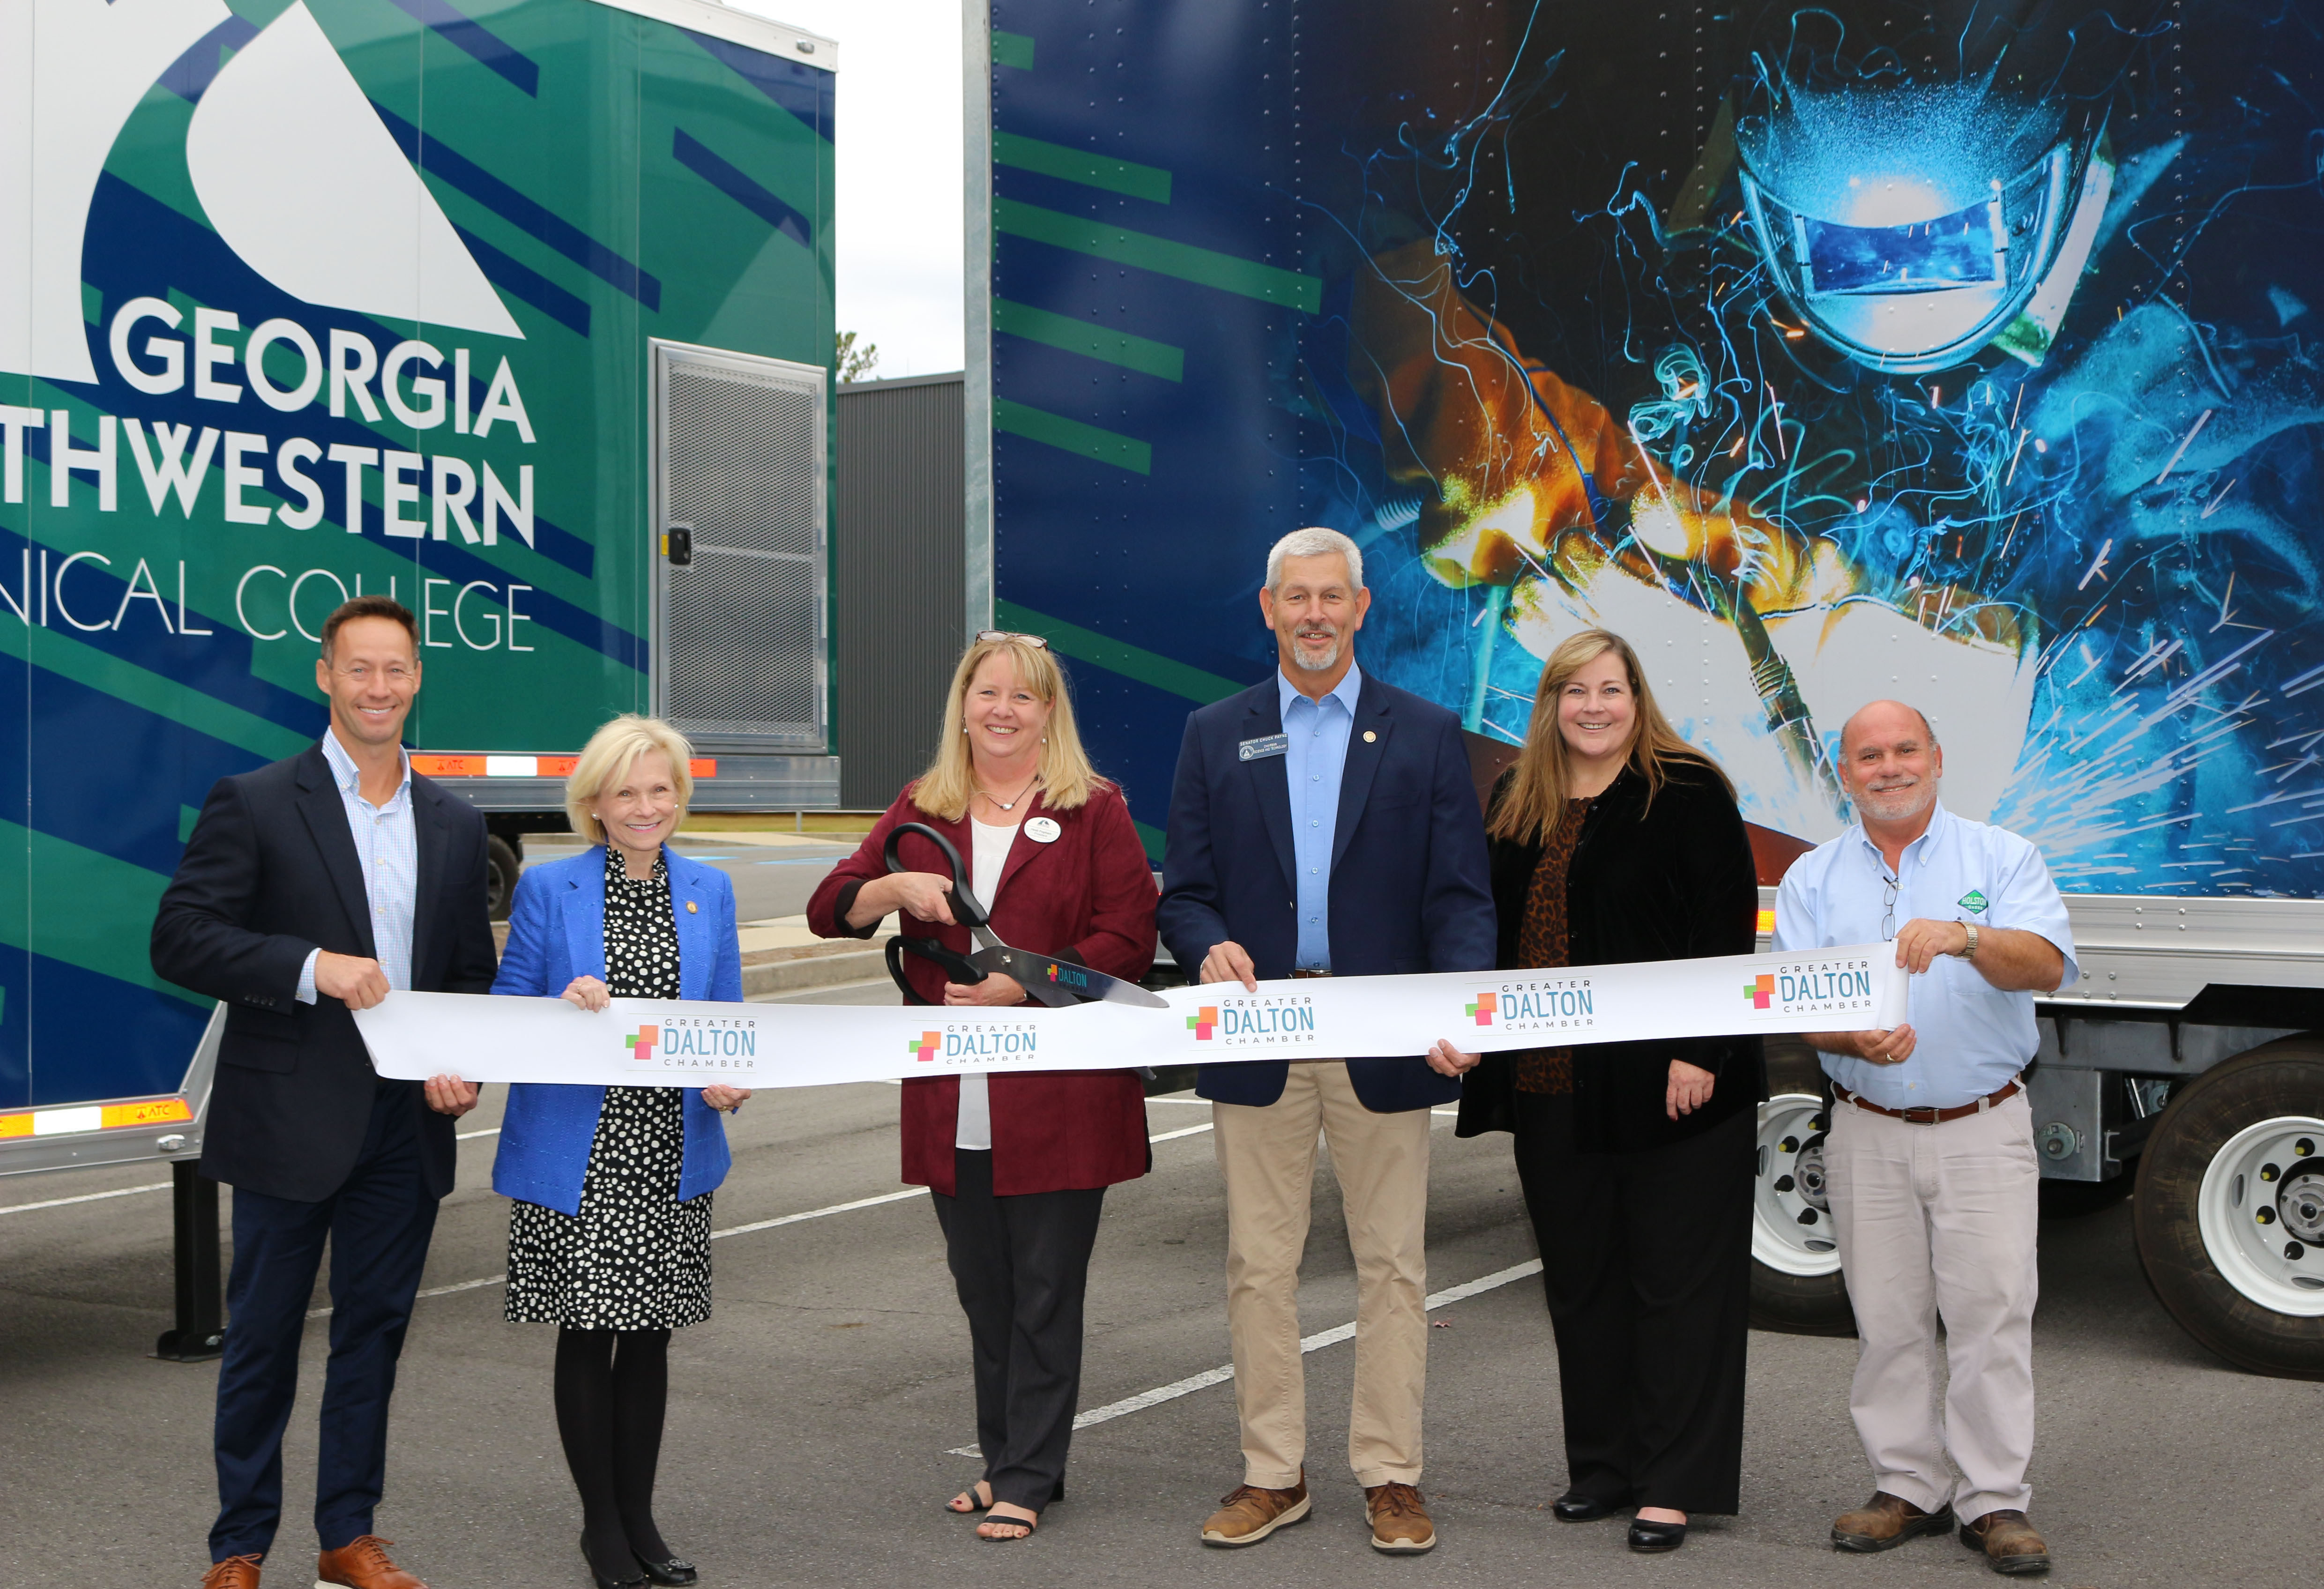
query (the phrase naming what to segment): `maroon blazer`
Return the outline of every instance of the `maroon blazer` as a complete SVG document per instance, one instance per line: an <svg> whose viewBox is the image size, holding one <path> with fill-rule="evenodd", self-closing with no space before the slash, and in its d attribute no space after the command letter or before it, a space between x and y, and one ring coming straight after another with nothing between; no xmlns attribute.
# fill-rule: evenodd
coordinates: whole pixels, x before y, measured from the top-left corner
<svg viewBox="0 0 2324 1589"><path fill-rule="evenodd" d="M1155 954L1157 890L1148 859L1118 789L1102 783L1078 810L1050 810L1037 796L1022 816L1047 815L1061 830L1056 840L1038 843L1019 828L991 898L983 900L996 934L1010 945L1037 953L1066 954L1093 969L1131 980L1145 975ZM995 1195L1097 1188L1138 1177L1150 1165L1141 1087L1135 1072L1125 1070L993 1074L990 1079ZM968 821L945 822L918 809L908 785L854 853L826 876L807 905L808 924L818 936L870 938L879 924L850 929L844 919L863 884L887 874L882 853L890 831L902 822L920 822L945 835L969 866L973 846ZM908 1079L902 1088L902 1180L952 1195L959 1090L957 1077ZM899 912L902 932L935 938L963 954L976 947L965 927L935 927ZM932 962L909 955L902 962L918 993L940 1005L945 977ZM910 868L943 875L946 867L933 845L917 835L905 836L899 856Z"/></svg>

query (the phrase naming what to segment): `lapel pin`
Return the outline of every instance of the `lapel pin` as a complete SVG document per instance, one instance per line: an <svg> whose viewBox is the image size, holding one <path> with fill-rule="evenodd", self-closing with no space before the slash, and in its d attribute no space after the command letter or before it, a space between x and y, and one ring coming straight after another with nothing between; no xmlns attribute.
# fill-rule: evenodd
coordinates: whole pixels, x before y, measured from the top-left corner
<svg viewBox="0 0 2324 1589"><path fill-rule="evenodd" d="M686 907L688 914L697 914L698 908L696 902L690 900L687 902Z"/></svg>
<svg viewBox="0 0 2324 1589"><path fill-rule="evenodd" d="M1365 742L1369 744L1376 741L1377 736L1376 732L1372 730L1366 730L1362 736Z"/></svg>

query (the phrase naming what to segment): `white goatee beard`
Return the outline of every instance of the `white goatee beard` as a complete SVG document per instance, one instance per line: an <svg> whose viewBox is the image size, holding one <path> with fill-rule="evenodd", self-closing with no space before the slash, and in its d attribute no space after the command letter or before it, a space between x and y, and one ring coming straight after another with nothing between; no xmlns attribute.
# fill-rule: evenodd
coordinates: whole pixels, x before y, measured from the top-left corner
<svg viewBox="0 0 2324 1589"><path fill-rule="evenodd" d="M1298 645L1296 629L1290 635L1290 653L1295 666L1305 671L1319 672L1331 670L1336 665L1341 656L1342 643L1337 629L1333 629L1333 642L1327 651L1316 657Z"/></svg>
<svg viewBox="0 0 2324 1589"><path fill-rule="evenodd" d="M1885 822L1907 821L1931 806L1938 797L1938 780L1932 778L1898 790L1875 792L1868 790L1858 797L1858 805L1877 820Z"/></svg>

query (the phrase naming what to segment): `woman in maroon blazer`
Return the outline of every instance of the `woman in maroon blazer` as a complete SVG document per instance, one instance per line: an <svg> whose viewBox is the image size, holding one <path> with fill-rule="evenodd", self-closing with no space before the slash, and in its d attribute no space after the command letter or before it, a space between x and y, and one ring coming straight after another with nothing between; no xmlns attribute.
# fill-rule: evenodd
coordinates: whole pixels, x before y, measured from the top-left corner
<svg viewBox="0 0 2324 1589"><path fill-rule="evenodd" d="M1149 1164L1141 1085L1130 1070L924 1077L903 1084L903 1180L931 1187L959 1297L971 1326L982 1479L950 1504L959 1513L991 1509L976 1531L992 1541L1028 1538L1046 1503L1060 1495L1079 1382L1086 1272L1106 1186L1144 1174ZM818 935L870 937L890 913L901 912L901 929L965 953L976 947L947 907L951 879L935 845L907 833L899 857L919 870L888 874L882 856L890 830L918 822L945 835L970 869L969 885L1003 941L1133 980L1147 972L1155 952L1157 887L1119 789L1094 774L1080 744L1062 672L1041 638L986 630L963 657L949 693L942 741L933 766L899 795L854 854L827 875L808 905L808 923ZM903 960L918 996L934 1005L1029 1005L1019 984L999 974L973 986L951 983L933 962L913 955Z"/></svg>

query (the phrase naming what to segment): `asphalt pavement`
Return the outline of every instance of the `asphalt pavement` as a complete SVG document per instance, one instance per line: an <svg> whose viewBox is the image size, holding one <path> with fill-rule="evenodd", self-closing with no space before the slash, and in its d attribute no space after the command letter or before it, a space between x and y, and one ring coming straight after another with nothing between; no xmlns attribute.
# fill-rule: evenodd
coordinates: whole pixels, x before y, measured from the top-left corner
<svg viewBox="0 0 2324 1589"><path fill-rule="evenodd" d="M1870 1490L1846 1416L1852 1341L1754 1334L1742 1516L1703 1520L1676 1556L1640 1559L1622 1548L1620 1522L1561 1526L1545 1509L1562 1485L1555 1355L1529 1263L1536 1257L1503 1139L1458 1142L1438 1118L1430 1215L1431 1290L1492 1283L1433 1312L1427 1490L1443 1543L1423 1559L1377 1557L1342 1454L1353 1348L1323 1344L1307 1356L1315 1517L1249 1551L1214 1551L1196 1542L1199 1521L1238 1478L1231 1385L1204 1379L1228 1360L1222 1303L1223 1208L1204 1103L1153 1100L1154 1173L1112 1190L1093 1268L1084 1409L1118 1410L1075 1437L1070 1494L1025 1544L983 1544L940 1503L975 1474L967 1343L927 1198L897 1183L896 1088L865 1085L761 1095L735 1122L735 1171L715 1199L715 1316L677 1337L660 1506L664 1531L714 1585L1548 1584L1873 1586L1987 1582L1982 1563L1948 1538L1862 1559L1828 1548L1829 1520ZM213 1502L207 1428L217 1370L143 1357L171 1317L170 1199L154 1172L134 1168L0 1182L0 1384L11 1416L0 1453L0 1584L193 1585ZM2219 1364L2177 1331L2144 1290L2121 1208L2044 1230L2037 1356L2042 1412L2034 1514L2052 1542L2059 1585L2290 1584L2311 1580L2321 1386L2251 1378ZM441 1219L404 1358L380 1530L432 1585L586 1586L549 1400L552 1331L501 1321L507 1206L487 1189L494 1137L471 1134ZM267 1584L306 1586L316 1404L327 1324L316 1320L288 1447L289 1518ZM1353 1318L1353 1279L1327 1164L1319 1171L1303 1307L1305 1329L1321 1333ZM495 1090L462 1129L489 1134L500 1103Z"/></svg>

